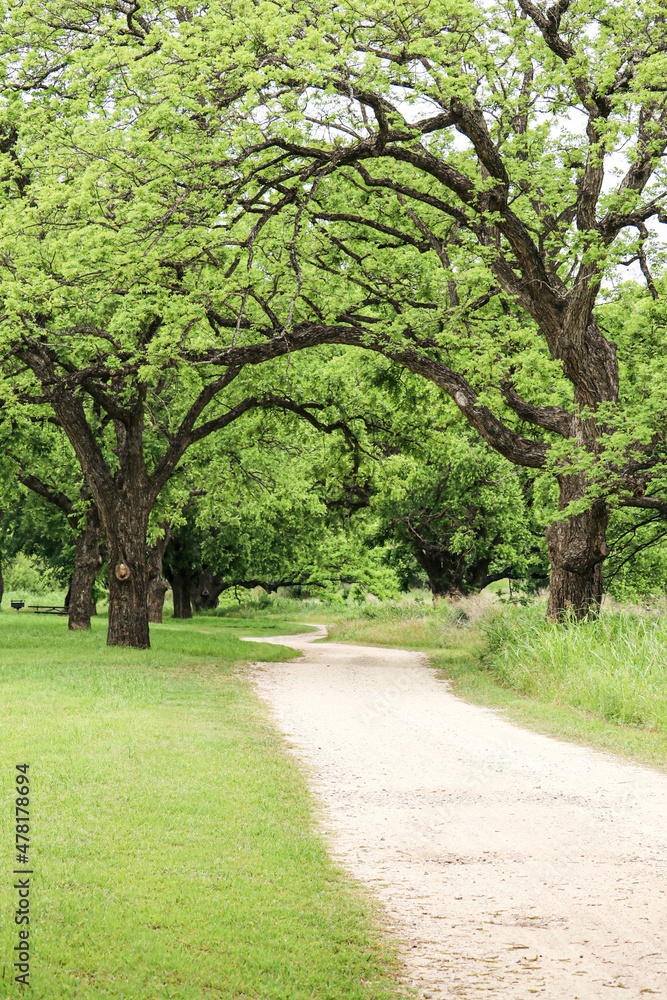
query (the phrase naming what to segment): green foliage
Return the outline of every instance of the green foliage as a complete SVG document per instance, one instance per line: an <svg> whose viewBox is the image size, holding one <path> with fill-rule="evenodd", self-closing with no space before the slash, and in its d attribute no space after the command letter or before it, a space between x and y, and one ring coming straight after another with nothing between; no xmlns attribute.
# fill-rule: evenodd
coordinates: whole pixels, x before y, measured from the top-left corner
<svg viewBox="0 0 667 1000"><path fill-rule="evenodd" d="M51 578L54 585L67 585L74 566L75 550L73 531L61 511L45 500L25 490L22 495L17 496L15 504L7 508L0 526L0 534L7 564L22 554L35 560Z"/></svg>
<svg viewBox="0 0 667 1000"><path fill-rule="evenodd" d="M418 455L402 454L388 457L381 465L378 476L379 484L371 505L380 517L381 531L396 541L391 561L405 570L415 558L426 574L435 593L464 593L485 588L491 581L506 577L525 578L534 574L545 576L544 544L533 522L529 502L529 483L523 490L519 474L483 444L475 440L456 422L447 432L432 433L422 440Z"/></svg>
<svg viewBox="0 0 667 1000"><path fill-rule="evenodd" d="M623 602L649 602L667 597L667 545L662 541L650 542L644 550L639 551L617 569L613 576L608 577L607 588L610 594L615 600Z"/></svg>
<svg viewBox="0 0 667 1000"><path fill-rule="evenodd" d="M570 462L585 467L590 493L629 495L620 470L652 448L654 491L661 495L664 421L664 304L629 287L597 312L620 346L621 404L598 411L613 433L603 448L581 448L578 433L557 446L547 423L528 426L507 392L507 381L533 405L574 408L573 388L531 294L548 278L557 303L613 273L620 260L647 251L652 264L661 262L636 220L664 182L655 86L665 77L660 4L569 5L562 22L573 59L557 60L538 26L511 4L492 2L481 21L476 3L369 3L360 22L357 4L272 3L146 4L133 15L104 2L92 13L77 3L46 0L36 8L6 3L1 41L5 75L0 102L0 267L3 447L11 442L13 462L35 462L53 485L81 486L71 448L49 421L53 401L72 393L101 453L109 492L121 479L124 426L140 427L141 446L128 467L151 475L152 533L165 518L177 525L196 492L201 562L237 579L288 579L322 592L336 581L385 596L416 580L416 533L460 563L458 590L474 589L497 574L530 575L545 557L534 528L555 516L554 475ZM496 413L504 422L504 442L519 432L539 449L552 445L550 465L537 487L502 470L475 439L458 440L441 392L401 379L398 363L420 371L437 359L441 383L474 421L494 441ZM574 213L587 160L637 161L656 142L649 187L609 186L594 207L597 221L629 211L629 223L609 239ZM297 405L313 400L319 422L346 424L321 447L287 417L277 430L254 411L276 395ZM588 110L578 71L614 95L593 136L571 126L572 107ZM493 163L482 161L468 125L477 100L494 150ZM320 345L341 335L391 357L395 365ZM223 445L202 436L248 402L242 430L227 425ZM317 352L312 363L294 361L307 331ZM651 108L651 138L638 129L640 105ZM503 216L495 196L499 173L512 216ZM428 128L414 126L426 107L434 112ZM627 64L629 76L615 87L613 75ZM350 528L347 514L370 504ZM221 372L235 375L217 396Z"/></svg>
<svg viewBox="0 0 667 1000"><path fill-rule="evenodd" d="M6 591L10 591L19 595L34 595L43 596L51 593L58 588L58 581L53 571L33 556L27 556L23 552L19 552L12 561L3 566L3 574Z"/></svg>
<svg viewBox="0 0 667 1000"><path fill-rule="evenodd" d="M667 533L667 523L663 515L658 511L637 510L623 508L613 511L608 534L611 553L605 565L605 580L607 588L613 598L623 601L653 601L664 596L667 589L667 548L665 544Z"/></svg>

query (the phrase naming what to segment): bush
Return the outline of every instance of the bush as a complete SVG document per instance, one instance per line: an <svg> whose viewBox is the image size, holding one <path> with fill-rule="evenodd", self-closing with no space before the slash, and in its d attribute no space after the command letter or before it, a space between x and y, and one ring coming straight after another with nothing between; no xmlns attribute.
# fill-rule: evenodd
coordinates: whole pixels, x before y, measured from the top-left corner
<svg viewBox="0 0 667 1000"><path fill-rule="evenodd" d="M19 553L8 565L3 567L4 586L7 592L38 596L42 596L61 590L60 584L52 570L40 562L36 557Z"/></svg>

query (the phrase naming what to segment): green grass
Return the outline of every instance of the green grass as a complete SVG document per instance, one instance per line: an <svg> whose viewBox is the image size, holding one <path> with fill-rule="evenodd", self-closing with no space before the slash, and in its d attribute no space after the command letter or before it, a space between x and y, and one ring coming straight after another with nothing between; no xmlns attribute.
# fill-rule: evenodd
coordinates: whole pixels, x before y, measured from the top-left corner
<svg viewBox="0 0 667 1000"><path fill-rule="evenodd" d="M30 763L33 864L31 946L33 950L31 994L36 1000L111 998L119 1000L381 1000L396 995L396 960L383 943L374 910L331 862L316 830L304 779L238 667L244 661L286 659L296 655L282 646L242 643L238 634L289 632L286 622L233 622L205 617L152 627L152 650L143 652L106 648L104 619L94 621L92 633L67 633L66 620L3 612L0 616L0 686L2 823L2 998L23 995L11 978L12 949L18 942L13 917L16 895L11 886L15 764Z"/></svg>
<svg viewBox="0 0 667 1000"><path fill-rule="evenodd" d="M311 626L298 621L286 621L281 617L259 616L251 619L243 618L239 619L230 617L223 620L213 618L213 622L211 623L212 616L204 614L193 619L194 627L201 629L206 629L210 627L218 629L223 628L225 632L231 636L241 635L257 637L264 636L287 635L301 634L315 630ZM166 627L170 621L165 618Z"/></svg>
<svg viewBox="0 0 667 1000"><path fill-rule="evenodd" d="M654 612L623 609L605 610L598 620L590 622L571 622L566 626L546 622L543 605L539 603L527 608L507 608L490 615L482 626L485 636L484 662L498 684L530 699L557 708L566 708L595 731L624 733L623 745L655 763L664 765L667 760L667 618Z"/></svg>
<svg viewBox="0 0 667 1000"><path fill-rule="evenodd" d="M450 681L453 692L466 701L498 710L511 722L543 734L610 752L633 762L667 772L667 734L656 730L609 721L597 714L569 704L555 702L543 694L522 694L500 683L499 678L484 663L482 657L485 650L483 642L478 639L463 642L458 649L432 651L431 662L440 672L440 676Z"/></svg>

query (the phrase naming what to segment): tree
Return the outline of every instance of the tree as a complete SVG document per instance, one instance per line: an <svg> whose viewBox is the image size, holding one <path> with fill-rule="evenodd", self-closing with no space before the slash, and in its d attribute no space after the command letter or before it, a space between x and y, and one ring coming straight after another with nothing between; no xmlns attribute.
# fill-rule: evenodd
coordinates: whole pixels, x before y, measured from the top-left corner
<svg viewBox="0 0 667 1000"><path fill-rule="evenodd" d="M606 577L607 590L616 599L633 601L665 596L667 589L667 523L664 516L655 512L633 511L625 508L612 513L609 532L611 552Z"/></svg>
<svg viewBox="0 0 667 1000"><path fill-rule="evenodd" d="M0 435L9 477L17 479L21 486L56 509L65 520L72 545L63 544L63 533L55 527L50 516L44 525L38 515L39 505L32 506L34 541L39 549L38 537L42 537L41 554L48 560L56 563L59 571L69 576L69 586L65 602L68 612L68 627L72 630L88 630L94 608L93 589L96 577L104 561L102 554L102 530L99 516L70 445L62 431L47 420L20 420L6 412Z"/></svg>
<svg viewBox="0 0 667 1000"><path fill-rule="evenodd" d="M171 525L164 519L159 526L160 533L148 547L148 617L149 623L162 623L164 602L168 585L163 576L163 562L165 552L171 538Z"/></svg>
<svg viewBox="0 0 667 1000"><path fill-rule="evenodd" d="M382 483L370 503L381 519L381 535L393 539L397 547L393 560L407 565L414 559L425 574L434 597L454 597L481 590L492 582L508 577L527 578L534 572L544 578L537 539L531 534L530 513L517 474L483 444L462 436L452 437L446 442L436 441L436 458L418 460L409 455L399 454L388 458L383 465Z"/></svg>
<svg viewBox="0 0 667 1000"><path fill-rule="evenodd" d="M366 509L365 528L369 544L385 546L385 555L404 583L425 574L434 596L455 595L479 589L504 576L545 578L546 550L537 537L539 528L531 512L532 477L511 467L468 428L454 404L433 385L381 357L369 355L360 367L357 351L320 352L317 365L302 355L297 362L300 389L310 395L314 394L308 378L316 377L329 406L354 433L353 445L336 456L330 447L325 459L311 465L327 510L357 519Z"/></svg>
<svg viewBox="0 0 667 1000"><path fill-rule="evenodd" d="M51 408L74 447L102 519L110 553L110 642L147 645L145 538L149 512L189 447L256 407L270 404L261 378L248 369L317 344L338 343L377 351L442 387L485 441L517 465L551 470L559 485L560 516L547 530L551 567L550 615L593 613L601 597L608 505L607 481L590 473L596 462L626 496L638 494L655 476L654 435L628 442L614 469L606 465L605 435L617 412L619 373L614 345L605 337L595 316L601 283L620 258L635 255L652 290L647 224L662 214L662 158L666 144L663 0L628 4L595 2L590 9L561 0L545 11L528 0L494 0L489 4L433 2L368 3L361 21L356 5L235 1L224 5L101 4L92 11L74 2L47 0L36 14L20 5L8 8L2 31L8 72L2 111L2 336L6 393L26 406ZM611 191L604 191L605 164L622 157L628 169Z"/></svg>
<svg viewBox="0 0 667 1000"><path fill-rule="evenodd" d="M622 495L612 509L609 532L610 553L606 574L607 588L614 597L635 599L662 593L665 588L665 537L667 533L667 468L664 461L665 441L655 430L664 427L666 412L664 389L667 374L665 363L667 342L665 279L656 278L652 290L632 282L625 282L613 290L600 310L600 319L609 337L617 344L622 366L622 376L619 397L623 412L614 421L614 432L605 450L612 455L612 464L618 467L628 442L640 434L653 445L651 482L645 485L640 478L632 492Z"/></svg>
<svg viewBox="0 0 667 1000"><path fill-rule="evenodd" d="M84 486L80 491L80 499L86 510L82 515L77 509L77 504L58 487L50 486L31 474L21 474L19 480L24 486L53 505L64 515L74 540L74 561L65 603L68 614L68 629L73 630L89 630L91 626L91 615L95 613L93 590L96 578L104 562L102 551L102 530L99 515L95 504L91 503L90 491Z"/></svg>
<svg viewBox="0 0 667 1000"><path fill-rule="evenodd" d="M146 543L150 514L189 447L232 424L254 408L276 405L269 374L263 381L252 376L252 368L317 342L315 335L288 339L283 323L248 296L254 282L266 286L266 270L253 264L248 227L234 235L220 221L220 182L209 197L206 185L212 174L208 163L197 165L204 130L197 116L200 83L189 59L171 60L172 46L180 29L194 56L198 43L180 6L154 20L111 4L92 15L76 4L51 4L52 22L17 7L7 14L2 39L13 68L5 83L0 120L1 195L0 212L3 383L0 390L5 406L55 419L71 443L101 520L109 557L109 644L149 646ZM216 155L226 156L236 141L225 88L213 101L219 125L214 143ZM218 35L231 67L239 32L227 16ZM194 159L195 169L182 189L184 164ZM164 207L183 196L184 212ZM241 283L234 274L241 263L245 278ZM197 191L198 208L188 199ZM23 93L31 94L28 112Z"/></svg>
<svg viewBox="0 0 667 1000"><path fill-rule="evenodd" d="M358 508L359 467L362 454L366 464L361 476L366 477L371 458L366 452L368 426L373 427L372 405L350 382L354 368L339 348L323 356L292 359L290 370L293 398L284 397L284 413L277 408L250 415L241 432L223 443L207 442L199 448L188 472L207 487L173 531L173 539L165 558L174 594L175 617L187 617L204 607L214 607L223 590L262 587L268 594L283 587L332 592L348 585L385 593L397 590L393 572L382 565L377 551L368 556L360 539L370 534L360 526L348 524L350 501ZM317 402L304 403L295 398L297 386L306 399L316 396ZM206 467L206 478L199 479L194 468Z"/></svg>
<svg viewBox="0 0 667 1000"><path fill-rule="evenodd" d="M593 614L600 603L609 513L603 472L611 473L613 488L644 506L640 496L656 473L655 450L662 440L662 425L628 443L618 465L591 476L590 467L607 460L604 441L618 411L620 375L616 347L604 334L596 312L605 278L627 257L639 262L652 297L659 295L649 264L652 220L664 220L667 129L666 8L663 0L576 4L562 0L545 7L528 0L496 0L486 5L441 1L427 3L366 3L361 19L357 4L298 4L262 39L271 52L255 148L267 156L262 170L253 165L247 206L266 215L269 190L275 211L290 211L290 262L304 301L294 320L306 319L308 301L323 325L350 324L336 339L380 351L445 389L480 436L512 462L535 469L549 467L558 481L560 516L546 529L551 569L549 616ZM307 278L309 265L329 282L327 301L316 299L321 277Z"/></svg>

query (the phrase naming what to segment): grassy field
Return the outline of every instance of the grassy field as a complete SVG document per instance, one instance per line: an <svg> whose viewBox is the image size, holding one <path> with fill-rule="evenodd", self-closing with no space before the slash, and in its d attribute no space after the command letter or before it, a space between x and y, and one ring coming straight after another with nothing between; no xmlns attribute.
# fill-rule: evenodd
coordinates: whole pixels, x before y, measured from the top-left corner
<svg viewBox="0 0 667 1000"><path fill-rule="evenodd" d="M310 605L282 600L273 603L283 614L328 624L330 640L424 651L458 696L474 703L497 709L518 724L551 735L606 750L636 762L667 771L667 614L664 609L606 608L599 621L563 626L546 623L544 602L539 600L525 607L510 605L487 593L478 598L454 602L440 602L436 608L422 597L381 604ZM267 615L267 609L248 604L232 613Z"/></svg>
<svg viewBox="0 0 667 1000"><path fill-rule="evenodd" d="M286 648L240 642L239 633L270 634L304 630L274 618L231 621L209 617L151 627L153 648L145 652L106 648L104 619L95 620L92 633L68 633L65 620L4 611L0 615L1 786L4 803L2 905L2 998L23 995L10 965L19 930L12 921L18 895L12 887L15 764L30 763L32 856L31 915L31 995L37 1000L108 998L119 1000L378 1000L398 995L395 959L385 946L371 907L331 863L315 827L304 780L238 667L245 660L275 660L296 655Z"/></svg>

